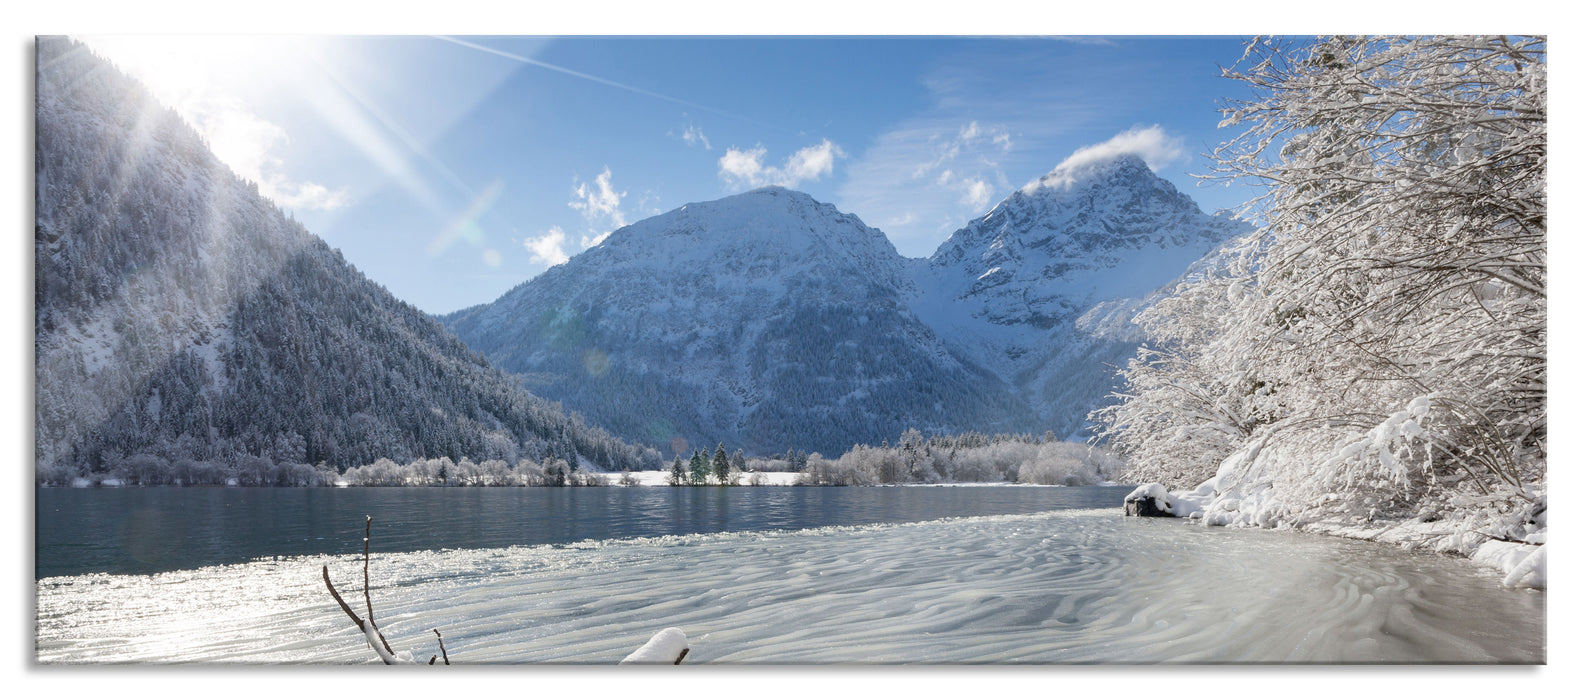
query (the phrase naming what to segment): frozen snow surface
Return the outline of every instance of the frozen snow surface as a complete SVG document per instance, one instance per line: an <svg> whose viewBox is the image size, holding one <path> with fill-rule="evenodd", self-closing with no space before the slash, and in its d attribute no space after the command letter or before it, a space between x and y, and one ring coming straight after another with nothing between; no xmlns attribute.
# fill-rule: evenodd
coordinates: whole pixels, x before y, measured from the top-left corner
<svg viewBox="0 0 1582 700"><path fill-rule="evenodd" d="M1389 545L1275 530L1200 528L1178 520L1126 518L1106 509L760 533L725 533L542 546L374 555L371 572L378 624L393 648L423 661L439 651L431 628L441 629L452 664L617 664L670 627L687 631L687 664L1213 662L1395 662L1542 663L1545 659L1545 592L1500 586L1500 578L1451 558L1410 553ZM361 556L284 558L146 576L91 575L37 580L37 659L43 663L276 663L379 664L365 640L326 593L317 571L325 561L347 600L360 599ZM665 634L655 647L677 641Z"/></svg>

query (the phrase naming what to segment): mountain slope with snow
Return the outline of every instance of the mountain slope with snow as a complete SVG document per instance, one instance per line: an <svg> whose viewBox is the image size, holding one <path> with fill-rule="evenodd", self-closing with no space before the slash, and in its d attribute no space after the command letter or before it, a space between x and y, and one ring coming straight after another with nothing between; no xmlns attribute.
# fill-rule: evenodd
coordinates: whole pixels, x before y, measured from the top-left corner
<svg viewBox="0 0 1582 700"><path fill-rule="evenodd" d="M953 354L910 310L912 262L900 256L881 232L802 193L771 187L711 202L695 203L617 230L601 244L517 287L495 302L441 319L470 345L503 368L526 375L531 389L558 399L619 434L655 443L710 446L721 441L765 454L795 448L839 453L857 442L873 441L915 427L938 432L971 423L985 430L1030 430L1027 405L999 388L993 374Z"/></svg>
<svg viewBox="0 0 1582 700"><path fill-rule="evenodd" d="M59 481L115 470L127 458L142 454L171 463L193 461L232 469L249 455L273 463L350 467L380 458L576 459L579 454L608 466L639 466L643 452L523 391L518 380L496 370L422 312L394 298L218 161L195 132L128 78L73 40L41 36L37 43L35 288L35 457L40 480Z"/></svg>
<svg viewBox="0 0 1582 700"><path fill-rule="evenodd" d="M918 314L957 351L979 359L1038 410L1049 428L1065 436L1078 434L1087 412L1112 386L1108 365L1122 364L1141 339L1130 319L1161 286L1170 284L1192 264L1247 227L1226 218L1205 215L1190 198L1158 176L1137 156L1125 155L1113 159L1055 170L1015 192L984 215L953 234L917 272L914 283L922 292L913 303Z"/></svg>
<svg viewBox="0 0 1582 700"><path fill-rule="evenodd" d="M799 192L771 187L682 208L618 229L603 243L523 284L494 302L447 315L440 320L493 363L526 376L531 390L556 399L630 440L698 446L723 442L763 454L794 448L838 453L857 443L877 444L913 427L926 432L1078 432L1088 411L1112 388L1111 369L1135 351L1139 337L1129 319L1145 298L1238 229L1199 211L1194 203L1130 156L1072 172L1060 169L1023 189L951 237L931 259L901 257L881 232Z"/></svg>

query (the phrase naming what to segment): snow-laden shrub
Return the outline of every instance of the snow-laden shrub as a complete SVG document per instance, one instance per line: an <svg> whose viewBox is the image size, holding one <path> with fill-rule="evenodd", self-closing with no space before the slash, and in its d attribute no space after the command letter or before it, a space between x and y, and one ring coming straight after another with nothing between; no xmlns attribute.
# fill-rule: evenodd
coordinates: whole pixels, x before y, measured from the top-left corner
<svg viewBox="0 0 1582 700"><path fill-rule="evenodd" d="M803 485L875 485L891 483L996 483L1000 482L1070 486L1100 484L1110 480L1120 471L1122 461L1110 449L1081 444L1017 437L1005 437L980 440L958 438L936 438L937 443L929 445L920 440L891 447L856 446L836 460L810 457L808 465L796 483ZM947 449L939 446L943 443L951 443Z"/></svg>
<svg viewBox="0 0 1582 700"><path fill-rule="evenodd" d="M112 473L124 484L150 486L164 484L169 478L169 467L165 460L151 454L136 454L121 460Z"/></svg>
<svg viewBox="0 0 1582 700"><path fill-rule="evenodd" d="M1032 460L1020 466L1017 479L1018 483L1073 486L1097 484L1112 480L1121 467L1121 460L1110 450L1103 447L1064 442L1054 442L1038 445L1036 454Z"/></svg>
<svg viewBox="0 0 1582 700"><path fill-rule="evenodd" d="M76 479L82 476L81 470L73 465L58 462L38 466L35 475L35 484L43 486L62 486L69 485Z"/></svg>

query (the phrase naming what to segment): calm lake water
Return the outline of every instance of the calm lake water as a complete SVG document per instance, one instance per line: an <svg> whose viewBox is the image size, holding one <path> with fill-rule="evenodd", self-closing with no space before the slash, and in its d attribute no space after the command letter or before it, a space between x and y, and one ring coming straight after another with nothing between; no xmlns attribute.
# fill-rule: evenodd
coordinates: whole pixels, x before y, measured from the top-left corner
<svg viewBox="0 0 1582 700"><path fill-rule="evenodd" d="M1500 576L1455 558L1407 552L1392 546L1280 531L1210 528L1179 520L1123 518L1118 504L1126 488L975 488L435 489L144 489L39 491L36 655L41 663L374 663L374 655L322 587L322 565L350 598L360 594L362 514L375 515L371 594L391 645L425 658L438 650L431 630L438 626L455 663L615 663L662 628L681 627L690 639L689 663L1088 663L1092 662L1541 663L1546 659L1545 592L1500 587Z"/></svg>
<svg viewBox="0 0 1582 700"><path fill-rule="evenodd" d="M589 488L36 488L36 578L94 573L147 574L253 560L258 557L361 553L365 514L374 516L373 549L382 552L572 543L587 540L912 522L954 517L1034 513L1056 509L1120 507L1128 487L1054 488L1015 487L793 488L689 488L611 487Z"/></svg>

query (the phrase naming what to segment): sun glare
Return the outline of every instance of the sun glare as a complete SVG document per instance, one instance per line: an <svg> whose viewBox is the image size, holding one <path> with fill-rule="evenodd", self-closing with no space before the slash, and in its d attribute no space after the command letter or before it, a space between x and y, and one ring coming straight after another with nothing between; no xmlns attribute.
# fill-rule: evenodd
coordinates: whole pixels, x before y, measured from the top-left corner
<svg viewBox="0 0 1582 700"><path fill-rule="evenodd" d="M163 102L171 104L212 93L236 94L242 90L273 89L301 69L308 46L305 38L235 35L113 35L79 37L89 47L141 81Z"/></svg>
<svg viewBox="0 0 1582 700"><path fill-rule="evenodd" d="M215 155L236 173L258 184L261 192L284 207L327 210L340 207L348 199L345 191L289 177L279 151L290 139L272 115L260 113L260 107L285 104L288 97L304 94L304 83L317 69L318 40L299 37L246 36L118 35L80 38L93 50L139 80L159 102L172 108L202 135Z"/></svg>

